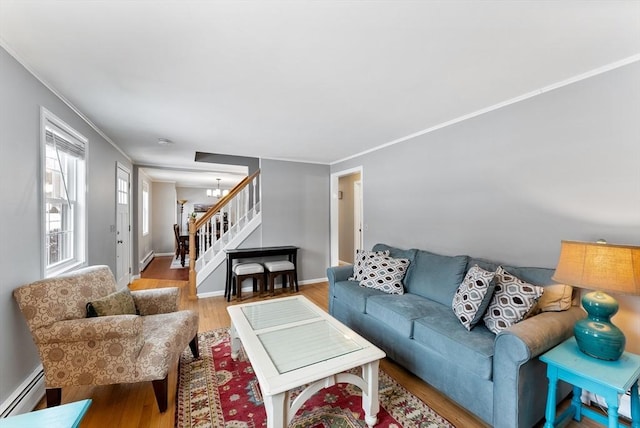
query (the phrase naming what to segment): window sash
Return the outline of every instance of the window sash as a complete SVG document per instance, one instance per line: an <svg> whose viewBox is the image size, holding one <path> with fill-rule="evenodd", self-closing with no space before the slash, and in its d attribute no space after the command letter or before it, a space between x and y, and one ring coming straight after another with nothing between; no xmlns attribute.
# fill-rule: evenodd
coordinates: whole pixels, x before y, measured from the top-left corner
<svg viewBox="0 0 640 428"><path fill-rule="evenodd" d="M63 122L42 107L42 190L42 222L43 273L46 278L69 270L86 262L86 214L86 160L87 140Z"/></svg>

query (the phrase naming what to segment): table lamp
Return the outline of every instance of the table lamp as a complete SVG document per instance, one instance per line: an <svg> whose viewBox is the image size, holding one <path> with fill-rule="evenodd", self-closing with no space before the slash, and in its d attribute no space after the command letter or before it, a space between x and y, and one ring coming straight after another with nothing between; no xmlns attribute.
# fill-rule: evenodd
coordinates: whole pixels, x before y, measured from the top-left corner
<svg viewBox="0 0 640 428"><path fill-rule="evenodd" d="M630 294L640 294L640 247L610 244L603 241L595 243L568 241L562 241L558 263L552 279L560 283L593 290L582 297L582 304L588 315L587 318L577 321L574 327L574 334L579 348L583 353L599 359L613 361L619 359L625 349L625 337L621 330L609 321L618 310L617 300L603 292Z"/></svg>

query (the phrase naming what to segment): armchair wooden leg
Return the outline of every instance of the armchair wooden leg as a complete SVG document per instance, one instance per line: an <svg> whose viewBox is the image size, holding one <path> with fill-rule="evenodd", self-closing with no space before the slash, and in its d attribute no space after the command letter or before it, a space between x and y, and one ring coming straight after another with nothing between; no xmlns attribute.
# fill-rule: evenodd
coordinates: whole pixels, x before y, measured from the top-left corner
<svg viewBox="0 0 640 428"><path fill-rule="evenodd" d="M154 391L156 399L160 413L164 413L167 409L168 401L168 374L164 379L156 380L152 381Z"/></svg>
<svg viewBox="0 0 640 428"><path fill-rule="evenodd" d="M199 358L199 348L198 335L196 334L189 344L192 354L194 358Z"/></svg>
<svg viewBox="0 0 640 428"><path fill-rule="evenodd" d="M57 406L61 404L61 388L47 388L46 393L47 407L52 407Z"/></svg>

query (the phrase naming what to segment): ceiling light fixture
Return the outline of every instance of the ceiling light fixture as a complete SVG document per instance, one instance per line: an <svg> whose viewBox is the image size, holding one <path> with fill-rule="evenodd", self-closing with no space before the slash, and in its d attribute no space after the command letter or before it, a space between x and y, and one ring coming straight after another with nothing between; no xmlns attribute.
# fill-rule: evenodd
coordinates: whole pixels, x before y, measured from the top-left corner
<svg viewBox="0 0 640 428"><path fill-rule="evenodd" d="M160 145L170 145L174 143L170 140L165 138L159 138L157 142Z"/></svg>
<svg viewBox="0 0 640 428"><path fill-rule="evenodd" d="M212 197L214 196L218 198L220 197L222 193L220 187L220 178L217 178L217 183L218 181L217 188L218 189L207 189L206 194L207 192L207 197Z"/></svg>

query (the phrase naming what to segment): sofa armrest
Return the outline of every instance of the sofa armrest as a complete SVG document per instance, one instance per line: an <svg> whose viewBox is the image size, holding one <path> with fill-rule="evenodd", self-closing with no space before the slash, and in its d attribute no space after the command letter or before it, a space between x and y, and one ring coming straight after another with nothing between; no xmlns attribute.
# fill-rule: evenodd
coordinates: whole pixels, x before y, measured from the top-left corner
<svg viewBox="0 0 640 428"><path fill-rule="evenodd" d="M179 293L179 289L176 287L171 287L167 288L162 288L146 290L131 291L137 310L138 308L140 315L151 315L174 312L178 311Z"/></svg>
<svg viewBox="0 0 640 428"><path fill-rule="evenodd" d="M34 331L34 339L37 344L67 343L121 339L135 337L142 337L143 327L143 323L141 317L134 315L118 315L114 316L109 316L59 321L48 326L42 327Z"/></svg>
<svg viewBox="0 0 640 428"><path fill-rule="evenodd" d="M353 275L353 265L345 265L341 266L335 266L327 268L327 277L330 285L342 281L346 281L349 277Z"/></svg>
<svg viewBox="0 0 640 428"><path fill-rule="evenodd" d="M523 321L499 333L495 340L493 366L494 397L493 426L497 428L508 428L516 426L532 426L543 416L546 403L546 393L548 382L546 376L546 365L535 358L573 335L573 327L576 321L586 316L585 312L580 307L573 307L566 311L558 312L545 312ZM559 398L563 397L564 393L558 393Z"/></svg>
<svg viewBox="0 0 640 428"><path fill-rule="evenodd" d="M573 333L573 327L576 321L585 317L585 312L580 308L575 306L566 311L558 312L544 312L514 325L498 334L495 345L495 353L504 352L515 362L524 362L545 352L570 337Z"/></svg>

